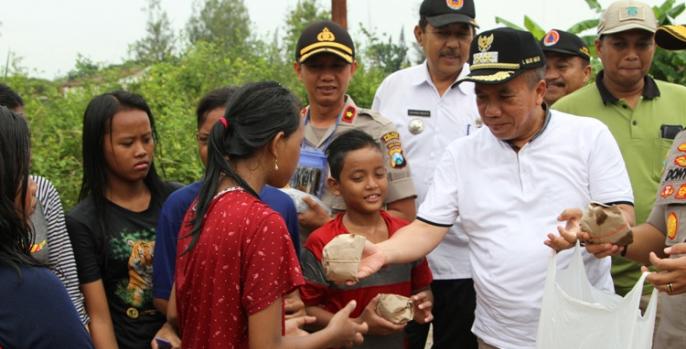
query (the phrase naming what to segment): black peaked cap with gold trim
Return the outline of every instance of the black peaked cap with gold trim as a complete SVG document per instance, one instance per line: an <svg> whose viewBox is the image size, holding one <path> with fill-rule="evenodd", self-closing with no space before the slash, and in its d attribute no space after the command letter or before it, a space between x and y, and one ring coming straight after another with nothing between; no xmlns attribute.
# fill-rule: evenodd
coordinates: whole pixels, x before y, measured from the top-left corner
<svg viewBox="0 0 686 349"><path fill-rule="evenodd" d="M671 50L677 50L686 49L686 25L666 25L658 28L655 35L655 40L658 46L664 49Z"/></svg>
<svg viewBox="0 0 686 349"><path fill-rule="evenodd" d="M529 32L507 28L499 28L480 33L473 39L470 49L470 73L462 78L457 82L469 81L487 84L499 84L509 81L527 70L543 67L545 63L544 55L536 39Z"/></svg>
<svg viewBox="0 0 686 349"><path fill-rule="evenodd" d="M353 63L355 59L355 53L354 44L350 36L346 30L334 22L330 21L319 21L311 24L303 30L298 40L296 47L295 58L297 63L302 63L314 55L322 53L331 53L339 56L349 63Z"/></svg>

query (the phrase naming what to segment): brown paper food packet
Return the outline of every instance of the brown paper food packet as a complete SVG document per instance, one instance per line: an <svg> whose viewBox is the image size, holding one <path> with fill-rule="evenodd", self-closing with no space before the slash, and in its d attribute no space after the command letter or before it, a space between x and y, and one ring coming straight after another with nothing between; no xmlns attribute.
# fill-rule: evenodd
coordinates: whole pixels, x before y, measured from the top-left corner
<svg viewBox="0 0 686 349"><path fill-rule="evenodd" d="M330 241L323 249L322 263L327 280L340 284L350 281L358 281L357 275L360 261L366 240L362 235L348 234L341 234Z"/></svg>
<svg viewBox="0 0 686 349"><path fill-rule="evenodd" d="M595 202L591 202L582 217L580 224L581 230L590 234L592 243L611 243L619 245L629 245L633 240L631 228L624 218L618 206L610 206Z"/></svg>
<svg viewBox="0 0 686 349"><path fill-rule="evenodd" d="M396 324L403 324L413 319L414 313L413 301L410 298L393 294L380 294L376 308L376 312L385 319Z"/></svg>

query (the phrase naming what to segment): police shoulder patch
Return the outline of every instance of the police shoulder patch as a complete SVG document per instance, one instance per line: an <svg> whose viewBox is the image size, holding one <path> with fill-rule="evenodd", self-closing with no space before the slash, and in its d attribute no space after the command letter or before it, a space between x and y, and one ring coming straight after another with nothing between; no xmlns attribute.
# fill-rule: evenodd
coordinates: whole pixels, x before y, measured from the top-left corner
<svg viewBox="0 0 686 349"><path fill-rule="evenodd" d="M393 131L382 134L381 141L384 146L388 156L391 168L404 168L407 164L402 147L400 140L400 134L396 131Z"/></svg>
<svg viewBox="0 0 686 349"><path fill-rule="evenodd" d="M667 229L667 236L670 240L674 240L676 238L679 227L679 221L678 217L675 212L669 212L667 215L666 223Z"/></svg>
<svg viewBox="0 0 686 349"><path fill-rule="evenodd" d="M343 115L342 116L341 121L347 123L352 124L357 114L357 110L354 106L350 105L343 111Z"/></svg>

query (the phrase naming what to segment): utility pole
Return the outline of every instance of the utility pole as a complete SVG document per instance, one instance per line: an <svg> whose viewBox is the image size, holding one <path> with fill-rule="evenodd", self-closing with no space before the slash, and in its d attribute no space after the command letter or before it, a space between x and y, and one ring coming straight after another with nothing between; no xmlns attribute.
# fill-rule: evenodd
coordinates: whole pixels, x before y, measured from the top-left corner
<svg viewBox="0 0 686 349"><path fill-rule="evenodd" d="M338 24L347 30L347 3L346 5L347 0L331 0L331 5L332 21Z"/></svg>

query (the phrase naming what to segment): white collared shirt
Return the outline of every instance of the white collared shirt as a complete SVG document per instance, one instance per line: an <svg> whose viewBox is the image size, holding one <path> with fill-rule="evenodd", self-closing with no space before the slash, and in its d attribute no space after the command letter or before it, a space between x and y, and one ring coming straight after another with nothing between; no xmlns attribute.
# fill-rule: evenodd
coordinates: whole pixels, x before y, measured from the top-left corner
<svg viewBox="0 0 686 349"><path fill-rule="evenodd" d="M384 80L376 92L372 108L393 121L400 134L411 169L411 173L417 192L417 206L422 203L431 184L434 171L447 146L455 140L475 131L479 116L474 93L474 83L465 82L447 89L441 97L430 77L427 62L395 72ZM435 279L460 279L471 278L471 269L468 256L467 239L458 226L454 225L443 241L428 257L429 263ZM424 128L422 132L415 134L409 131L410 123L419 119ZM465 64L458 78L469 73L469 66Z"/></svg>
<svg viewBox="0 0 686 349"><path fill-rule="evenodd" d="M516 153L508 143L499 140L485 127L451 144L437 167L433 183L418 213L418 219L437 225L450 225L460 216L459 224L468 236L474 283L477 295L477 304L472 331L486 342L500 348L534 348L538 321L547 267L553 251L542 243L548 233L557 234L557 217L563 209L572 207L585 208L591 200L607 203L616 202L634 202L627 172L618 146L607 127L595 119L579 117L551 110L549 121L541 133ZM613 290L609 258L595 259L584 251L587 274L593 286L609 291ZM558 268L565 268L569 262L572 250L566 250L558 261Z"/></svg>

